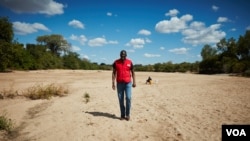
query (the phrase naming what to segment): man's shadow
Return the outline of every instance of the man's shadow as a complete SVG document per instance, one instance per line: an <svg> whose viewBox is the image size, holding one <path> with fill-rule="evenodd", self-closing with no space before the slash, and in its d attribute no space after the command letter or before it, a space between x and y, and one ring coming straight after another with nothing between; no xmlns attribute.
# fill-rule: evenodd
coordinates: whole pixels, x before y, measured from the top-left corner
<svg viewBox="0 0 250 141"><path fill-rule="evenodd" d="M106 113L102 112L90 112L86 111L88 112L84 112L90 114L94 116L101 116L114 119L121 119L119 117L115 116L115 114Z"/></svg>

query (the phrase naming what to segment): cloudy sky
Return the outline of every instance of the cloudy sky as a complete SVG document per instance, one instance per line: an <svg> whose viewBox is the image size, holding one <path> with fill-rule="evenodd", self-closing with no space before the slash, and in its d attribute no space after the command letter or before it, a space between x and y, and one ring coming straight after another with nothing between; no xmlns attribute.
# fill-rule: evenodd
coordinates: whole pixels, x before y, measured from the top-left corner
<svg viewBox="0 0 250 141"><path fill-rule="evenodd" d="M206 43L213 46L223 38L228 39L232 37L236 39L241 35L244 35L246 30L250 29L250 23L249 12L250 2L246 0L151 0L0 0L0 16L7 16L13 24L15 39L24 44L31 43L36 43L36 38L43 35L58 34L62 35L72 46L72 50L80 55L81 58L86 58L93 62L111 64L115 59L119 58L119 52L123 49L127 50L129 58L136 64L147 64L162 63L170 61L174 63L201 61L200 53L202 48Z"/></svg>

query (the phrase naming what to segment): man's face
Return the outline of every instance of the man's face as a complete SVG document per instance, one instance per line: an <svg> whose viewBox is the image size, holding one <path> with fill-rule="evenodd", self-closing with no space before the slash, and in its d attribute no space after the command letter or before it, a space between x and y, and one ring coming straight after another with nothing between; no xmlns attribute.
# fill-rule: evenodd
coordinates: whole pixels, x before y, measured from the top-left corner
<svg viewBox="0 0 250 141"><path fill-rule="evenodd" d="M127 59L126 58L126 52L121 52L120 54L120 58L123 60Z"/></svg>

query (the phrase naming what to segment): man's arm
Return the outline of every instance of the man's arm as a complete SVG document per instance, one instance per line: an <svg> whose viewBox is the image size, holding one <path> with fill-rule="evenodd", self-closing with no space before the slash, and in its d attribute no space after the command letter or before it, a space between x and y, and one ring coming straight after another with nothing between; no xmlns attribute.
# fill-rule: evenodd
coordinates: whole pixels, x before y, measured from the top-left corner
<svg viewBox="0 0 250 141"><path fill-rule="evenodd" d="M112 78L112 89L115 90L115 84L116 74L116 70L113 64Z"/></svg>
<svg viewBox="0 0 250 141"><path fill-rule="evenodd" d="M133 82L132 86L135 87L136 87L136 79L133 65L132 63L131 71Z"/></svg>

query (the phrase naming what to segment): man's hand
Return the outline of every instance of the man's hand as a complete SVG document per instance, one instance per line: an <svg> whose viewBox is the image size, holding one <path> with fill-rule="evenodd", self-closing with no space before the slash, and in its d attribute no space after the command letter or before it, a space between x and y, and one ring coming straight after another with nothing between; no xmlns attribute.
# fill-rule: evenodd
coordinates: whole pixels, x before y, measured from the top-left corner
<svg viewBox="0 0 250 141"><path fill-rule="evenodd" d="M112 89L115 90L116 88L114 82L112 85Z"/></svg>
<svg viewBox="0 0 250 141"><path fill-rule="evenodd" d="M133 82L132 87L136 87L136 84L134 83Z"/></svg>

